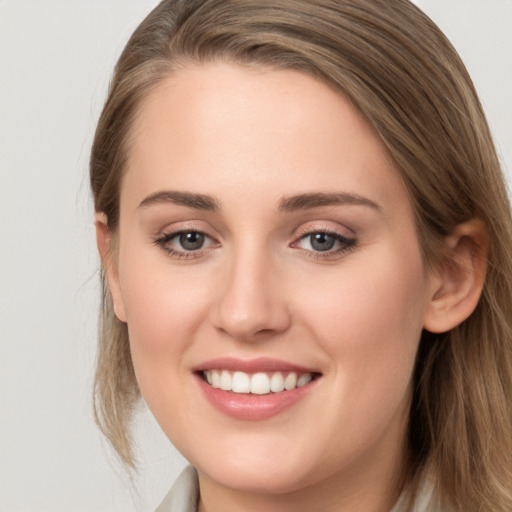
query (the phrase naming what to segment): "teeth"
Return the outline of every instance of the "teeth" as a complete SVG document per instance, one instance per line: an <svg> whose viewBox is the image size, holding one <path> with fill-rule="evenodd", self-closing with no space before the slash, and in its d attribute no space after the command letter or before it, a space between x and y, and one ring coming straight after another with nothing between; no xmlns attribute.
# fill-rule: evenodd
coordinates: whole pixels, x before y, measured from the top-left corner
<svg viewBox="0 0 512 512"><path fill-rule="evenodd" d="M236 393L251 393L251 379L249 375L243 372L238 372L234 373L232 381L232 391Z"/></svg>
<svg viewBox="0 0 512 512"><path fill-rule="evenodd" d="M299 376L297 380L297 387L301 387L309 383L312 379L312 375L310 374L303 374Z"/></svg>
<svg viewBox="0 0 512 512"><path fill-rule="evenodd" d="M220 388L220 372L216 370L213 370L211 373L212 386L215 388Z"/></svg>
<svg viewBox="0 0 512 512"><path fill-rule="evenodd" d="M282 373L278 372L273 374L270 380L270 390L273 392L280 392L284 390L285 389L284 384L284 378Z"/></svg>
<svg viewBox="0 0 512 512"><path fill-rule="evenodd" d="M296 386L297 381L297 377L296 373L292 372L293 373L288 374L284 381L284 386L286 390L291 390L295 388Z"/></svg>
<svg viewBox="0 0 512 512"><path fill-rule="evenodd" d="M231 375L228 371L224 370L221 372L220 381L220 389L227 391L230 391L232 387L232 379Z"/></svg>
<svg viewBox="0 0 512 512"><path fill-rule="evenodd" d="M232 373L227 370L210 370L203 372L206 380L212 387L236 393L250 393L260 395L268 394L271 392L276 393L301 387L312 381L313 377L312 373L299 374L292 372L286 374L282 372L277 372L269 374L262 372L251 374L239 371Z"/></svg>
<svg viewBox="0 0 512 512"><path fill-rule="evenodd" d="M251 393L261 395L270 393L270 380L268 376L264 373L255 373L251 378Z"/></svg>

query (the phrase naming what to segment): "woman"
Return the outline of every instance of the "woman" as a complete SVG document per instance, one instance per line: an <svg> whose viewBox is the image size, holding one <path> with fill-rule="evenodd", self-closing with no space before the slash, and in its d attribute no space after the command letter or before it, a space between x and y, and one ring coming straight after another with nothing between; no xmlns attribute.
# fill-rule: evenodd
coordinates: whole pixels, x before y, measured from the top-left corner
<svg viewBox="0 0 512 512"><path fill-rule="evenodd" d="M451 45L427 17L406 0L172 1L163 1L138 27L121 55L96 134L91 157L91 181L95 202L97 237L104 270L104 298L95 391L98 423L125 463L134 464L128 426L134 404L142 396L167 436L192 464L158 510L315 510L330 511L509 510L512 506L511 369L511 218L505 187L485 118L468 74Z"/></svg>

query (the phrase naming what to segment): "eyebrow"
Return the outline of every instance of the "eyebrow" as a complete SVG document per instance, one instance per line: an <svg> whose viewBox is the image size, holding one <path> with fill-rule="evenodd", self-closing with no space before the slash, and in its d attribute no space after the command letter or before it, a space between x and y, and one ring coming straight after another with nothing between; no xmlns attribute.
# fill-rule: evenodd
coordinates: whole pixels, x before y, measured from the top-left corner
<svg viewBox="0 0 512 512"><path fill-rule="evenodd" d="M288 213L296 211L316 208L324 206L347 205L355 205L366 206L381 212L382 208L377 203L369 199L355 194L347 193L306 193L283 198L279 201L278 211L284 213ZM148 196L139 203L139 208L145 208L152 205L169 203L177 205L205 211L218 212L221 210L220 204L212 197L207 195L195 193L178 191L158 191Z"/></svg>
<svg viewBox="0 0 512 512"><path fill-rule="evenodd" d="M170 203L195 209L216 212L221 210L219 203L215 199L210 196L195 193L176 191L158 191L148 196L139 204L139 208L145 208L153 205Z"/></svg>
<svg viewBox="0 0 512 512"><path fill-rule="evenodd" d="M287 198L282 198L279 204L279 211L288 213L300 210L310 209L324 206L339 205L355 205L366 206L382 212L381 206L375 202L367 198L355 194L347 193L307 193L292 196Z"/></svg>

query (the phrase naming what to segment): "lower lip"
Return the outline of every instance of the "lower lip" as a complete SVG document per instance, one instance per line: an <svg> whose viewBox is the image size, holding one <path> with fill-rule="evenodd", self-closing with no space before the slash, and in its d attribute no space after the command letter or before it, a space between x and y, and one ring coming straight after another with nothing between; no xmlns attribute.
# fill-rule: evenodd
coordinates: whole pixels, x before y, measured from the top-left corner
<svg viewBox="0 0 512 512"><path fill-rule="evenodd" d="M230 391L225 391L211 386L196 374L196 379L202 391L211 404L218 410L223 413L234 418L242 420L263 420L271 418L279 414L294 405L307 395L313 388L319 379L315 379L309 383L301 387L292 390L262 395L234 393Z"/></svg>

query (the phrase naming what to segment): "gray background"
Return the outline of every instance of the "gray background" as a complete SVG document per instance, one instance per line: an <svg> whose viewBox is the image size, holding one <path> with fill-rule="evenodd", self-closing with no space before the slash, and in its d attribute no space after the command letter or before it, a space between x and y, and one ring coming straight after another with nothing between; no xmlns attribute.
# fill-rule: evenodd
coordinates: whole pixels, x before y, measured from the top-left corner
<svg viewBox="0 0 512 512"><path fill-rule="evenodd" d="M92 206L87 183L87 161L93 130L103 102L112 66L133 28L157 2L153 0L0 0L0 511L48 512L153 510L185 462L171 447L148 413L142 407L136 425L141 457L140 473L132 482L109 454L92 422L90 396L95 349L98 296L98 266L92 222ZM506 171L512 172L512 0L417 0L418 4L439 24L459 50L480 92Z"/></svg>

